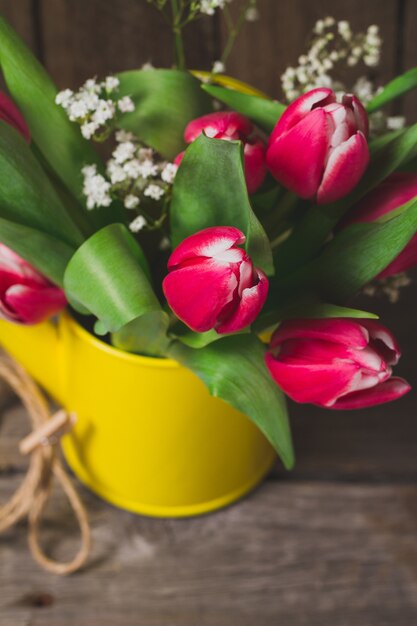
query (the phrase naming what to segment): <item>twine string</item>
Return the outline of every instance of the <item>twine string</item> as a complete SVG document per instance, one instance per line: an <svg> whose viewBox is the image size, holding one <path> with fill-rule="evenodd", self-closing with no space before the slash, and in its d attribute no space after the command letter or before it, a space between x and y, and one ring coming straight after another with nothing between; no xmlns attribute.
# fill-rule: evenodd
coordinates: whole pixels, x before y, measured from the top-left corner
<svg viewBox="0 0 417 626"><path fill-rule="evenodd" d="M91 533L86 510L73 484L56 453L56 447L60 437L51 437L46 439L40 439L39 444L31 449L28 470L22 482L7 503L0 507L0 533L5 531L24 518L28 518L28 541L33 558L45 569L56 574L65 575L78 571L85 563L91 550ZM76 518L80 530L81 540L80 548L72 560L65 562L56 561L48 557L43 550L40 543L40 532L42 516L52 490L53 479L59 484L65 493ZM35 383L22 367L8 356L0 356L0 378L4 379L20 399L26 410L34 434L45 426L51 419L47 401Z"/></svg>

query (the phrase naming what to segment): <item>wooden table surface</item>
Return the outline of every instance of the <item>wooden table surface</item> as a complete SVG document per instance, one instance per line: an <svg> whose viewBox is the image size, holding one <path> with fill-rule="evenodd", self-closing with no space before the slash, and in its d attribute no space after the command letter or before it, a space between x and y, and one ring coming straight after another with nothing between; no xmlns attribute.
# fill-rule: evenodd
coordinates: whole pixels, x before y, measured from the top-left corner
<svg viewBox="0 0 417 626"><path fill-rule="evenodd" d="M94 546L89 565L83 572L63 579L41 571L29 556L24 522L0 537L0 626L9 626L301 626L412 626L417 623L417 390L396 403L366 411L345 414L292 405L292 421L298 461L295 471L288 475L278 464L267 481L247 498L225 510L191 520L155 520L130 514L104 503L80 486L80 491L90 513ZM3 390L1 399L0 440L0 502L5 500L19 484L26 467L15 445L28 428L22 407ZM385 323L393 329L405 348L400 372L417 385L414 363L417 346L413 288L404 294L401 307L382 305ZM57 492L48 510L44 526L44 543L54 556L65 558L76 550L78 538L65 498Z"/></svg>

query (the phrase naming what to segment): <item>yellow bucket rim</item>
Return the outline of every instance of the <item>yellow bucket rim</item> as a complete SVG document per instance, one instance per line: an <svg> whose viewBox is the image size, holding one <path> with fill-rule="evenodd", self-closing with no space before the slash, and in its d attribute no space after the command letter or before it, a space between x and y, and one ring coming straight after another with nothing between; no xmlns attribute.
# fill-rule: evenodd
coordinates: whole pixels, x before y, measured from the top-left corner
<svg viewBox="0 0 417 626"><path fill-rule="evenodd" d="M78 336L82 340L102 352L119 359L129 362L145 365L149 367L164 368L177 368L181 367L179 363L172 359L162 357L162 358L141 355L129 353L108 344L93 335L82 326L72 317L67 310L61 314L63 318L74 334Z"/></svg>

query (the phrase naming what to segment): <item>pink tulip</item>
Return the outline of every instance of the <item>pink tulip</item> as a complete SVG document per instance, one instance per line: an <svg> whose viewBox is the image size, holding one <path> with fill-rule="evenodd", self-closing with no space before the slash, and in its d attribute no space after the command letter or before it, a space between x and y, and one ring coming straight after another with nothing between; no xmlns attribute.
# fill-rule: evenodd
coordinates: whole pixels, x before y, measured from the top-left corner
<svg viewBox="0 0 417 626"><path fill-rule="evenodd" d="M366 139L368 132L368 121L366 112L359 100L354 95L344 95L341 103L337 103L335 94L331 89L317 88L297 98L283 113L270 137L266 158L268 169L279 182L302 198L312 199L320 205L336 201L349 193L358 183L368 165L369 153Z"/></svg>
<svg viewBox="0 0 417 626"><path fill-rule="evenodd" d="M255 137L250 138L253 132L253 126L249 120L243 116L235 112L216 112L196 119L190 122L185 130L184 137L187 144L191 143L204 132L208 137L217 139L228 140L241 140L244 147L244 164L245 174L248 191L251 195L261 186L265 178L266 173L265 156L265 147L263 143L259 138ZM180 153L174 161L178 166L181 161L184 153Z"/></svg>
<svg viewBox="0 0 417 626"><path fill-rule="evenodd" d="M334 409L347 409L362 408L387 402L401 397L410 390L410 386L405 380L392 376L392 368L399 360L400 352L395 340L390 331L376 321L365 319L357 320L340 318L333 319L297 320L284 322L273 335L266 358L266 364L274 380L288 396L297 402L308 403Z"/></svg>
<svg viewBox="0 0 417 626"><path fill-rule="evenodd" d="M411 173L402 173L398 172L391 175L385 181L363 198L359 204L351 210L341 224L342 228L356 223L371 222L375 221L379 218L395 210L402 205L417 197L417 174ZM382 278L403 272L409 269L417 264L417 234L415 234L400 254L379 274L378 278Z"/></svg>
<svg viewBox="0 0 417 626"><path fill-rule="evenodd" d="M245 237L241 231L233 227L211 227L189 236L174 250L168 262L169 273L163 281L164 293L171 308L179 318L193 330L201 333L214 328L219 333L230 333L238 331L251 324L258 315L265 301L268 290L268 280L262 271L254 267L252 261L245 251L237 246L244 243Z"/></svg>
<svg viewBox="0 0 417 626"><path fill-rule="evenodd" d="M27 143L30 143L31 138L29 129L21 113L14 103L5 93L0 91L0 120L4 121L15 128L23 137Z"/></svg>
<svg viewBox="0 0 417 626"><path fill-rule="evenodd" d="M30 325L41 322L65 308L67 302L63 291L51 283L24 260L3 244L0 244L0 318L13 322Z"/></svg>

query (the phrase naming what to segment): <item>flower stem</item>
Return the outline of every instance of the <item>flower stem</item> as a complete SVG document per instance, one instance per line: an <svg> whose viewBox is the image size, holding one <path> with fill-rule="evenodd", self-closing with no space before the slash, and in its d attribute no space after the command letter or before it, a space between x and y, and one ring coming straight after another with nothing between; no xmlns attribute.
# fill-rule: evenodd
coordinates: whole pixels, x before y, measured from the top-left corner
<svg viewBox="0 0 417 626"><path fill-rule="evenodd" d="M174 36L175 65L177 69L182 70L186 69L185 55L183 42L181 18L182 18L182 4L181 0L171 0L172 14L173 19L172 24L172 29Z"/></svg>

